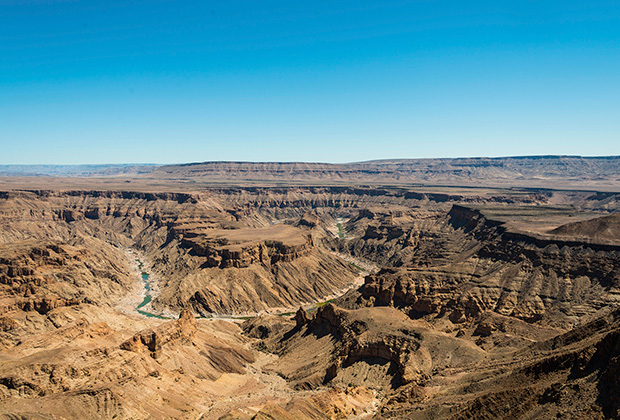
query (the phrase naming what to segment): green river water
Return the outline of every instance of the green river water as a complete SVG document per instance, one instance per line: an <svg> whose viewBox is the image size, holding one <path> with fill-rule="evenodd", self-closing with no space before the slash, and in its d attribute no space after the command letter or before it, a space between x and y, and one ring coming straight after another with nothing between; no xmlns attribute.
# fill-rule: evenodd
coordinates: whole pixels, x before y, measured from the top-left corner
<svg viewBox="0 0 620 420"><path fill-rule="evenodd" d="M149 280L149 273L143 271L143 262L137 259L136 261L141 272L141 276L144 284L144 288L146 292L145 296L143 300L136 308L137 312L144 316L161 319L169 319L169 318L148 312L140 309L146 305L151 302L152 298L151 293L151 288Z"/></svg>

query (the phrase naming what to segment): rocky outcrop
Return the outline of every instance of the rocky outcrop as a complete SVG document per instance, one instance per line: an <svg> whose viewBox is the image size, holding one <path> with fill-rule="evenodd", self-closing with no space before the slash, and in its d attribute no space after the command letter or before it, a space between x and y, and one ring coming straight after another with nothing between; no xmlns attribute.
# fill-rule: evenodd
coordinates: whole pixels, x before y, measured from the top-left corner
<svg viewBox="0 0 620 420"><path fill-rule="evenodd" d="M308 319L301 310L296 313L296 326L287 332L272 328L273 333L260 336L262 346L280 355L281 363L275 369L300 389L313 388L324 384L335 385L348 383L356 375L356 371L367 371L368 379L366 385L379 389L390 389L413 383L424 385L429 378L433 366L442 365L443 360L434 360L433 355L438 347L451 350L454 360L478 360L482 351L463 341L445 335L437 334L411 324L410 319L401 312L392 308L369 308L349 311L327 304L317 310L312 318ZM247 322L244 328L248 331L257 331L263 323L272 324L267 317L263 320L258 319Z"/></svg>
<svg viewBox="0 0 620 420"><path fill-rule="evenodd" d="M44 297L40 298L34 298L17 301L13 307L9 308L5 307L6 311L16 308L23 311L35 311L40 314L44 315L56 308L67 306L77 305L81 302L77 299L69 299L69 300L53 297Z"/></svg>
<svg viewBox="0 0 620 420"><path fill-rule="evenodd" d="M227 322L197 322L188 311L183 313L180 319L146 328L159 321L142 319L95 307L83 308L79 313L89 318L106 318L110 323L91 322L84 318L50 331L22 335L20 344L10 349L0 350L0 417L13 418L172 418L187 419L196 418L209 409L211 401L225 397L241 398L239 406L253 405L260 399L252 397L265 388L246 373L245 367L255 361L255 352L246 348L245 339L239 336L237 327ZM128 333L142 328L131 346L142 351L128 351L118 347ZM240 386L235 386L235 379L245 377L248 381L240 381ZM75 314L75 310L64 310L65 317ZM24 334L22 329L13 334Z"/></svg>
<svg viewBox="0 0 620 420"><path fill-rule="evenodd" d="M620 244L620 213L616 213L611 215L578 222L569 223L550 230L550 234L566 237L579 237L587 241L592 242L596 241L601 242L606 242L610 244Z"/></svg>
<svg viewBox="0 0 620 420"><path fill-rule="evenodd" d="M242 329L245 336L262 340L267 339L271 339L282 336L293 328L296 328L296 323L294 324L285 317L282 317L274 315L260 315L262 316L255 317L245 321L242 325Z"/></svg>
<svg viewBox="0 0 620 420"><path fill-rule="evenodd" d="M572 323L575 317L588 313L592 314L599 308L616 301L620 283L620 248L611 245L552 238L543 238L508 229L503 222L487 218L480 210L455 205L447 215L439 238L429 247L422 242L412 245L411 258L405 266L384 269L375 275L367 276L360 292L359 305L395 306L403 309L414 318L432 314L446 315L455 323L474 319L489 310L531 322ZM401 254L407 253L405 246Z"/></svg>
<svg viewBox="0 0 620 420"><path fill-rule="evenodd" d="M6 314L14 312L36 312L44 316L58 308L78 305L83 303L107 305L116 299L120 299L126 293L133 281L125 254L104 243L98 243L99 251L95 253L83 246L73 246L56 241L52 242L24 241L0 245L0 311Z"/></svg>
<svg viewBox="0 0 620 420"><path fill-rule="evenodd" d="M149 352L152 357L156 358L163 347L168 345L183 344L191 344L193 338L196 333L196 320L190 309L186 309L181 312L178 320L163 324L157 328L142 331L120 345L121 349L138 353L142 353Z"/></svg>
<svg viewBox="0 0 620 420"><path fill-rule="evenodd" d="M173 271L163 271L162 276L168 279L170 286L159 295L154 304L166 303L176 305L188 304L201 315L256 312L273 307L288 307L319 300L352 283L357 273L352 266L314 244L312 234L293 226L281 223L258 228L251 228L232 221L228 223L221 221L218 227L201 223L187 223L173 227L172 232L158 252L168 254L172 257L164 262L161 257L156 260L155 268L159 267L159 261L166 264L166 270L171 266L180 267Z"/></svg>
<svg viewBox="0 0 620 420"><path fill-rule="evenodd" d="M452 385L444 386L441 393L434 394L432 398L419 398L424 394L417 389L418 398L411 398L410 394L416 391L415 387L404 387L380 409L381 418L396 419L414 411L423 418L431 415L436 418L453 419L488 418L492 416L526 418L592 418L611 419L620 417L620 403L617 380L611 378L618 372L620 356L619 328L620 312L617 310L555 338L529 345L513 353L492 358L464 376L456 377Z"/></svg>
<svg viewBox="0 0 620 420"><path fill-rule="evenodd" d="M428 377L430 364L424 351L420 351L421 346L414 332L404 331L395 331L389 327L380 331L370 327L368 321L363 318L352 316L350 312L337 308L331 304L328 304L318 310L312 321L308 326L308 330L313 332L328 331L337 339L332 363L327 368L324 379L324 383L328 383L335 378L342 367L351 365L361 360L379 358L395 364L397 371L397 382L404 384L415 382L422 385Z"/></svg>
<svg viewBox="0 0 620 420"><path fill-rule="evenodd" d="M305 243L301 245L289 245L282 242L266 240L258 243L252 243L241 246L234 244L230 247L217 241L211 241L207 238L199 236L189 237L185 236L182 240L182 245L188 247L198 256L207 258L206 267L229 268L239 268L248 267L254 264L261 264L269 266L280 261L289 262L301 257L309 254L313 246L311 237L307 237Z"/></svg>
<svg viewBox="0 0 620 420"><path fill-rule="evenodd" d="M178 279L180 286L176 289L184 292L181 296L197 313L207 316L214 314L244 314L265 310L271 307L286 308L323 300L336 290L345 288L352 284L358 273L354 267L330 253L314 246L307 255L295 257L292 261L280 260L272 264L255 263L245 267L209 267L207 262L203 263L201 270ZM157 300L172 300L165 289Z"/></svg>
<svg viewBox="0 0 620 420"><path fill-rule="evenodd" d="M249 416L241 410L231 410L217 420L275 420L313 420L357 418L371 413L373 405L376 401L376 393L365 387L349 387L345 388L333 387L327 390L307 396L295 396L282 403L269 403L264 406L253 416Z"/></svg>
<svg viewBox="0 0 620 420"><path fill-rule="evenodd" d="M294 319L295 319L296 327L298 329L309 323L310 319L309 315L303 307L300 307L296 313Z"/></svg>
<svg viewBox="0 0 620 420"><path fill-rule="evenodd" d="M321 223L321 221L318 215L314 212L308 211L302 216L297 224L297 226L302 226L311 228L315 228L319 226Z"/></svg>

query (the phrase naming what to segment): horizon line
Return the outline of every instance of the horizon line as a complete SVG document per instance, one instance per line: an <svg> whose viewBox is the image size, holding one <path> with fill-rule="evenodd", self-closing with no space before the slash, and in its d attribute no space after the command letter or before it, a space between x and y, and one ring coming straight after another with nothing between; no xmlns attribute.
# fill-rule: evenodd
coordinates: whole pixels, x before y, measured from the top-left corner
<svg viewBox="0 0 620 420"><path fill-rule="evenodd" d="M55 163L0 163L0 168L5 167L91 167L120 166L184 166L219 163L250 164L299 164L297 163L312 164L343 165L352 164L377 163L395 161L414 161L437 160L456 160L471 159L475 160L488 159L521 159L534 158L538 159L551 158L571 158L594 159L619 159L620 155L561 155L546 154L542 155L519 155L497 156L470 156L448 157L427 157L405 158L383 158L358 161L340 162L316 161L257 161L235 160L216 160L189 162L165 163L156 163L152 162L138 163L127 162L121 163L81 163L77 164Z"/></svg>

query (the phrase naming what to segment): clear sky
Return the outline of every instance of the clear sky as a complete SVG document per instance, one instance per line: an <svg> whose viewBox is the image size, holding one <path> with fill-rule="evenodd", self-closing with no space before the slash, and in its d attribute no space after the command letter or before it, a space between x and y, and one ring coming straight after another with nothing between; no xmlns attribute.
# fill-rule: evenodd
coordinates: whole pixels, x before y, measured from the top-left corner
<svg viewBox="0 0 620 420"><path fill-rule="evenodd" d="M268 1L120 1L0 0L0 164L167 163L219 160L344 162L386 158L529 155L547 154L620 155L620 2L592 0L430 1Z"/></svg>

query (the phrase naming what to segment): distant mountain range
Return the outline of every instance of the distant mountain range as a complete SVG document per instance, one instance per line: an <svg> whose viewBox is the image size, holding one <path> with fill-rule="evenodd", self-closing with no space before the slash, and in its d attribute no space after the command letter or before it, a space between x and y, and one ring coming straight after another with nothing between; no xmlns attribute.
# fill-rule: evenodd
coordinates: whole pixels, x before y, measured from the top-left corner
<svg viewBox="0 0 620 420"><path fill-rule="evenodd" d="M523 157L431 159L416 159L382 160L342 164L285 162L252 163L248 162L210 162L161 166L153 170L147 177L174 179L191 179L197 181L283 181L353 183L375 183L398 184L520 186L542 187L547 186L620 187L620 156L598 157L563 156L527 156Z"/></svg>
<svg viewBox="0 0 620 420"><path fill-rule="evenodd" d="M105 176L134 175L144 174L150 172L160 165L152 164L108 164L90 165L0 165L0 176L43 176L66 177L82 177Z"/></svg>
<svg viewBox="0 0 620 420"><path fill-rule="evenodd" d="M340 164L295 162L209 162L168 165L144 164L109 165L0 165L0 175L9 176L99 177L125 177L134 179L187 180L198 183L228 183L232 182L269 183L292 183L369 184L413 184L436 185L512 187L587 188L620 189L620 156L591 157L571 156L522 156L524 157L409 159L381 160Z"/></svg>

